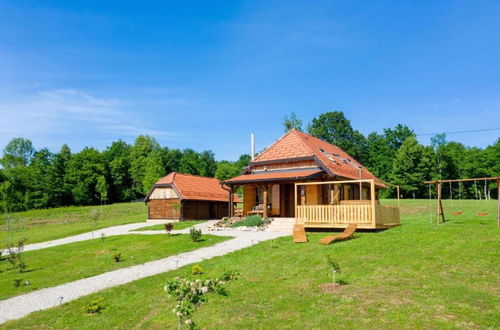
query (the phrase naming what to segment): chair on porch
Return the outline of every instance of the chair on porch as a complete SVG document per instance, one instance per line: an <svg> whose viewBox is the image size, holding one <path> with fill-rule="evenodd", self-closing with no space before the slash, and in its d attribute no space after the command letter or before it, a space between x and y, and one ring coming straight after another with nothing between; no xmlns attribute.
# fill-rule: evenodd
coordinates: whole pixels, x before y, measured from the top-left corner
<svg viewBox="0 0 500 330"><path fill-rule="evenodd" d="M251 210L247 212L249 216L250 215L263 215L264 213L264 204L260 204L256 206Z"/></svg>
<svg viewBox="0 0 500 330"><path fill-rule="evenodd" d="M340 241L352 238L354 233L355 232L357 228L357 224L349 224L346 228L343 233L339 235L329 236L323 238L318 242L325 245L328 245L336 241Z"/></svg>

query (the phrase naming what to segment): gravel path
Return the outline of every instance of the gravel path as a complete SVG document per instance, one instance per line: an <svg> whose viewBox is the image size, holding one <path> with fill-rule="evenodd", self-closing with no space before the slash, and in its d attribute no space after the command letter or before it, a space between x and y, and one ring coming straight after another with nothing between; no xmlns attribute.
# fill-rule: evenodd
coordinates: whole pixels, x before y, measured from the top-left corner
<svg viewBox="0 0 500 330"><path fill-rule="evenodd" d="M93 238L101 238L102 234L106 236L111 236L129 234L129 231L132 230L151 225L151 226L155 225L154 223L150 224L142 222L136 223L114 226L101 229L97 230L93 232L88 232L76 235L54 240L31 244L29 244L24 247L24 251L29 251L47 248L70 243L82 241L89 240ZM8 250L4 250L5 255ZM159 233L162 231L156 231Z"/></svg>
<svg viewBox="0 0 500 330"><path fill-rule="evenodd" d="M33 312L50 308L60 305L62 296L62 304L84 296L105 289L150 276L173 270L186 265L198 262L248 247L262 241L288 235L287 233L271 232L216 231L207 231L208 226L212 223L196 225L205 233L223 236L235 236L235 238L215 245L153 261L143 264L117 270L53 287L39 290L26 294L0 301L0 324L10 320L21 318ZM108 233L112 232L116 235L127 234L153 234L165 233L161 231L127 232L132 228L140 228L145 223L112 227L108 229ZM48 246L55 246L53 242L58 242L58 245L81 240L88 239L88 233L54 241ZM174 232L188 232L189 228ZM38 248L48 247L40 243ZM126 228L128 229L126 233L122 232ZM116 227L123 227L119 231ZM74 239L81 236L83 239Z"/></svg>

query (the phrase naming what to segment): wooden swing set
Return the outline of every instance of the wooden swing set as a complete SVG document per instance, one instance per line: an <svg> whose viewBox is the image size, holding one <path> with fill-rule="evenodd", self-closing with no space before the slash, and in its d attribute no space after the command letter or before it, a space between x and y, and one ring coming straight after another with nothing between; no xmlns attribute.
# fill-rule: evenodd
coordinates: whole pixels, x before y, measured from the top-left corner
<svg viewBox="0 0 500 330"><path fill-rule="evenodd" d="M450 191L450 199L452 203L452 208L451 215L462 215L462 184L465 182L474 182L474 188L476 204L476 214L480 216L484 216L488 215L486 208L480 209L479 204L482 198L481 192L477 187L477 181L484 181L484 199L487 200L487 181L496 181L498 201L497 210L497 226L500 226L500 177L490 177L488 178L481 178L459 179L445 180L425 181L424 183L429 185L429 197L431 200L431 185L434 183L437 197L437 224L445 222L445 216L442 201L442 187L444 183L448 183ZM460 206L458 209L454 208L453 195L452 183L458 183L459 187L459 194Z"/></svg>

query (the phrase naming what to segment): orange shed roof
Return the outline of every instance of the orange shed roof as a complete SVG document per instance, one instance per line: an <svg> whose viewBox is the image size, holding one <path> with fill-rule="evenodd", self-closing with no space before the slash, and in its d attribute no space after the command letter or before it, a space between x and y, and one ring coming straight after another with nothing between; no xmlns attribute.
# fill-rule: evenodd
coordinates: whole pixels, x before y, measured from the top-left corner
<svg viewBox="0 0 500 330"><path fill-rule="evenodd" d="M180 198L186 200L195 200L218 201L228 202L229 200L228 191L222 188L219 179L214 178L173 172L155 182L155 186L170 185L176 190ZM236 194L234 196L234 202L241 202Z"/></svg>

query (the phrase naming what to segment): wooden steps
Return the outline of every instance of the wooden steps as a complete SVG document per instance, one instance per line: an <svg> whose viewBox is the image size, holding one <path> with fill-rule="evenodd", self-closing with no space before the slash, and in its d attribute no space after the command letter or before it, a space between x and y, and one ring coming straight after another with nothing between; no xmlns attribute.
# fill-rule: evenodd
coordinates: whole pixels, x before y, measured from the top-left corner
<svg viewBox="0 0 500 330"><path fill-rule="evenodd" d="M305 230L303 225L295 224L293 230L293 237L294 243L305 243L307 242L307 238Z"/></svg>

